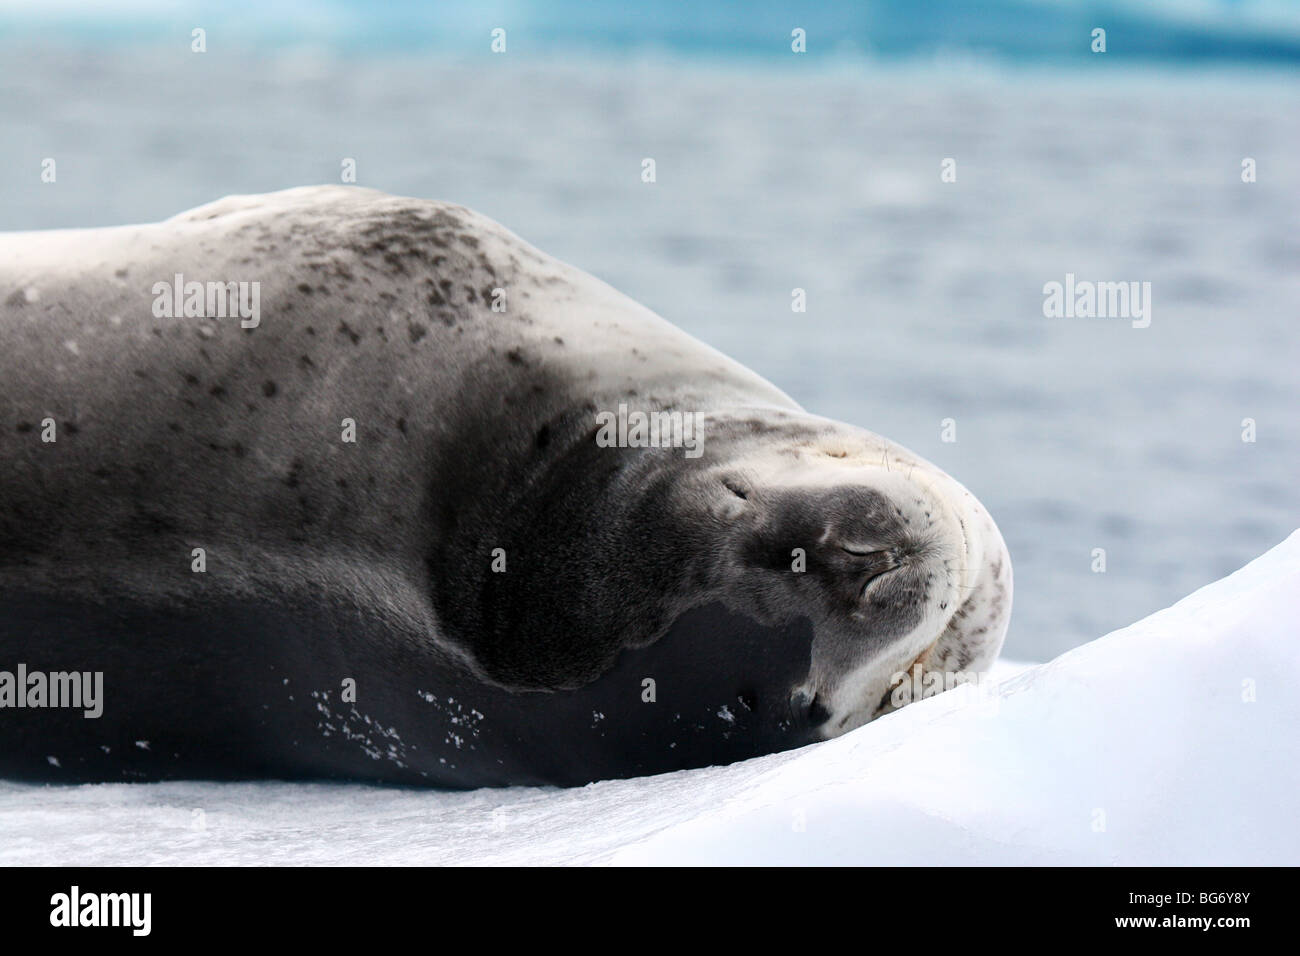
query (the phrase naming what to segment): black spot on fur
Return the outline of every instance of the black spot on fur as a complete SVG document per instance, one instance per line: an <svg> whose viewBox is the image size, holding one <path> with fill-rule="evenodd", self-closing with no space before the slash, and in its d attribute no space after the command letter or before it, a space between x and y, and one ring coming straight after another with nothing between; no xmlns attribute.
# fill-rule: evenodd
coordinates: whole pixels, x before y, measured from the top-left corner
<svg viewBox="0 0 1300 956"><path fill-rule="evenodd" d="M341 321L337 331L341 334L348 336L354 346L359 343L361 339L361 335L354 331L345 321Z"/></svg>
<svg viewBox="0 0 1300 956"><path fill-rule="evenodd" d="M274 397L277 393L278 389L277 384L273 381L269 380L263 383L262 389L264 396L269 398Z"/></svg>

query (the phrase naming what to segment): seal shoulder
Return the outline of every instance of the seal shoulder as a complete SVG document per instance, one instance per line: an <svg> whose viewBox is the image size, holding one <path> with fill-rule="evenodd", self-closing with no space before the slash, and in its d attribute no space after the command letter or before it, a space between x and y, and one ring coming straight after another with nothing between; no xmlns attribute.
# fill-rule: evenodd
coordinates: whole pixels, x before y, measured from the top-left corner
<svg viewBox="0 0 1300 956"><path fill-rule="evenodd" d="M241 232L257 230L264 235L279 234L292 237L304 253L324 246L349 248L362 255L377 254L400 274L403 260L436 258L470 257L487 242L506 248L515 257L527 257L531 266L558 261L547 256L495 221L463 205L445 201L395 196L368 188L336 185L322 185L293 188L267 194L233 195L193 208L157 225L173 228L208 224Z"/></svg>
<svg viewBox="0 0 1300 956"><path fill-rule="evenodd" d="M480 217L467 207L446 201L396 196L366 187L325 184L297 187L262 194L232 194L184 211L162 221L167 224L197 223L230 218L267 218L292 221L313 218L364 218L371 215L388 213L395 209L426 210L431 214L443 212L464 217Z"/></svg>

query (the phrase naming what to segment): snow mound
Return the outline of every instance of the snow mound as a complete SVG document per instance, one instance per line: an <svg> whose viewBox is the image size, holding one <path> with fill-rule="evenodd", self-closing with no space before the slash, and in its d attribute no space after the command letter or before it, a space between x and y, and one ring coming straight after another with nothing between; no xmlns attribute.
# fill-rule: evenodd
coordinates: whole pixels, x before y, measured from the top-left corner
<svg viewBox="0 0 1300 956"><path fill-rule="evenodd" d="M446 793L346 785L176 783L61 787L0 782L0 864L624 863L631 864L1078 864L1206 865L1300 863L1300 826L1295 823L1300 777L1300 543L1299 531L1258 560L1163 611L1039 666L999 668L993 682L927 699L831 742L726 767L595 784L578 790L520 789Z"/></svg>

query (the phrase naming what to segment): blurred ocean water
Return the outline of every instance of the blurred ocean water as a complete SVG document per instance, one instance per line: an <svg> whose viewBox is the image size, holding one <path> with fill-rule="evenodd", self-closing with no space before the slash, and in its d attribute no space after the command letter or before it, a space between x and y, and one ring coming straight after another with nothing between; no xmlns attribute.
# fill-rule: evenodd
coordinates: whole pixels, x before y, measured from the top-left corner
<svg viewBox="0 0 1300 956"><path fill-rule="evenodd" d="M228 45L212 34L206 55L190 53L188 18L170 44L0 38L0 230L102 225L159 219L226 194L338 181L343 158L355 158L360 185L465 203L497 219L543 249L596 275L774 381L811 411L871 428L930 458L971 488L999 520L1016 564L1016 607L1006 653L1041 660L1164 606L1275 545L1300 523L1300 331L1300 85L1287 65L1269 72L1118 69L1088 61L1063 69L877 62L848 56L832 65L671 52L498 57L457 51ZM1043 286L1070 273L1087 280L1151 282L1151 326L1139 329L1124 319L1044 318ZM40 182L42 158L57 158L57 183ZM807 290L807 313L791 312L792 288ZM657 182L640 181L644 157L656 159ZM1243 184L1241 162L1254 158L1259 181ZM956 160L956 182L940 181L943 159ZM1106 573L1093 572L1093 549L1106 549ZM1256 421L1257 442L1241 441L1246 418ZM941 440L943 420L955 420L956 442Z"/></svg>

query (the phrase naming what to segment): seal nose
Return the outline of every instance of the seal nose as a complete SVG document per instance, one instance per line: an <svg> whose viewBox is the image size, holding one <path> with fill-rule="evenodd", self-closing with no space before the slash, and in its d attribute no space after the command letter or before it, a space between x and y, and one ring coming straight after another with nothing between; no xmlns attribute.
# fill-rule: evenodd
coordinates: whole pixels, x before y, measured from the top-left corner
<svg viewBox="0 0 1300 956"><path fill-rule="evenodd" d="M796 723L801 726L813 729L826 722L830 715L829 710L822 704L817 695L809 695L804 689L797 689L791 693L790 702L791 713Z"/></svg>

